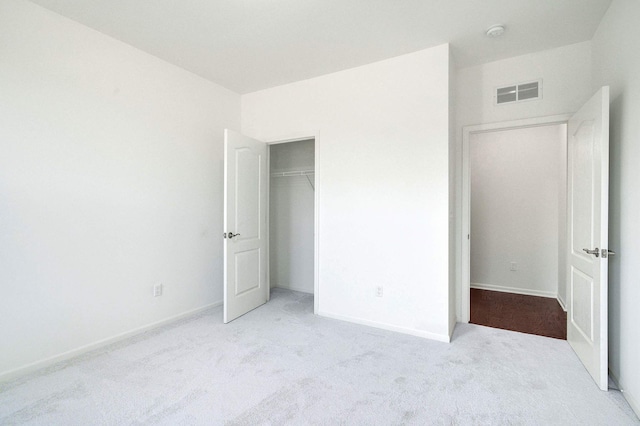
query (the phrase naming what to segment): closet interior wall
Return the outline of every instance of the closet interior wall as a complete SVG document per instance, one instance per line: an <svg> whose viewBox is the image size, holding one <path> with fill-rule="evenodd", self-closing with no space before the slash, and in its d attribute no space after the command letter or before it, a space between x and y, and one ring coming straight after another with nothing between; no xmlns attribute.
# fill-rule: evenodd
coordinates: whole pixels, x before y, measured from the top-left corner
<svg viewBox="0 0 640 426"><path fill-rule="evenodd" d="M269 226L270 286L284 288L313 294L314 290L314 194L315 179L314 140L302 141L270 145L270 181Z"/></svg>

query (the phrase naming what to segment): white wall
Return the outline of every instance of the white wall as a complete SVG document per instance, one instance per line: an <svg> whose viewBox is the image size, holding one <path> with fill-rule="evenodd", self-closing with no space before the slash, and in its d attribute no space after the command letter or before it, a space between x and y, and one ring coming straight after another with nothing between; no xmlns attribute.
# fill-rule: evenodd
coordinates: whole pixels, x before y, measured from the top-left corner
<svg viewBox="0 0 640 426"><path fill-rule="evenodd" d="M312 186L314 175L304 176L272 177L270 183L269 253L270 259L270 285L308 293L314 293L314 190ZM270 173L306 170L314 170L314 140L270 145Z"/></svg>
<svg viewBox="0 0 640 426"><path fill-rule="evenodd" d="M457 263L458 260L456 255L457 251L456 216L457 185L456 178L456 168L457 164L456 153L456 118L455 113L457 108L456 103L456 92L457 72L454 55L450 55L449 60L449 169L449 270L449 335L452 335L457 321L456 303L458 290L456 288L457 278L460 273Z"/></svg>
<svg viewBox="0 0 640 426"><path fill-rule="evenodd" d="M638 219L640 208L640 192L637 187L640 180L640 57L637 50L640 39L640 2L633 0L614 0L593 38L593 91L603 85L611 85L610 183L610 209L609 248L618 252L617 256L611 257L609 261L609 367L637 414L640 415L640 370L638 362L640 358L640 310L637 305L640 300L640 265L638 261L640 250L640 225Z"/></svg>
<svg viewBox="0 0 640 426"><path fill-rule="evenodd" d="M460 214L462 206L461 196L462 170L461 158L462 148L462 130L464 126L516 120L526 118L541 117L575 112L588 100L592 93L591 80L591 42L584 42L559 48L516 57L458 70L456 81L456 124L457 128L456 171L456 206L456 241L461 242L462 218ZM543 98L539 100L498 106L494 105L493 94L495 87L513 83L524 82L543 78ZM457 302L458 318L461 318L461 277L457 276ZM460 243L457 248L456 260L457 270L461 268L462 248Z"/></svg>
<svg viewBox="0 0 640 426"><path fill-rule="evenodd" d="M591 92L591 43L587 41L554 49L516 57L467 68L463 68L458 71L457 88L457 106L456 115L458 127L481 124L575 112L589 99ZM494 105L493 93L496 87L535 80L543 79L543 98L539 100L499 105Z"/></svg>
<svg viewBox="0 0 640 426"><path fill-rule="evenodd" d="M0 375L48 359L64 355L157 322L222 300L222 127L239 128L240 96L133 48L22 0L0 1L0 263L0 343ZM153 299L152 285L162 281L165 295Z"/></svg>
<svg viewBox="0 0 640 426"><path fill-rule="evenodd" d="M471 204L471 287L556 298L558 292L559 260L559 230L561 207L559 194L565 181L566 166L562 168L566 150L566 125L552 125L472 134L469 142L470 164ZM517 271L511 271L511 262L517 262Z"/></svg>
<svg viewBox="0 0 640 426"><path fill-rule="evenodd" d="M267 141L317 134L316 183L319 199L319 308L319 314L447 341L449 335L448 230L449 47L443 46L316 78L253 93L242 96L242 132L250 136ZM376 297L376 286L383 286L384 297Z"/></svg>

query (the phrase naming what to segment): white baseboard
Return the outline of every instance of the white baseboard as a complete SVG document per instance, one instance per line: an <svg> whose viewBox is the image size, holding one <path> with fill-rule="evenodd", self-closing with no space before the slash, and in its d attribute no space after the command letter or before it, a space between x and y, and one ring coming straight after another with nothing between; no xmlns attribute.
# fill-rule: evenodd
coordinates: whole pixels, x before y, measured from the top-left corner
<svg viewBox="0 0 640 426"><path fill-rule="evenodd" d="M609 369L609 375L616 385L621 392L625 399L629 404L632 409L639 418L640 416L640 404L638 404L637 399L631 394L625 390L625 386L615 374Z"/></svg>
<svg viewBox="0 0 640 426"><path fill-rule="evenodd" d="M305 293L310 294L314 294L313 288L311 291L306 288L298 287L294 285L284 285L276 284L271 287L273 288L278 288L296 291Z"/></svg>
<svg viewBox="0 0 640 426"><path fill-rule="evenodd" d="M557 293L537 290L517 288L512 287L500 286L490 284L478 283L471 283L470 286L471 288L494 291L503 292L526 295L542 297L553 298L557 298Z"/></svg>
<svg viewBox="0 0 640 426"><path fill-rule="evenodd" d="M0 382L5 382L26 374L51 366L59 362L73 358L83 354L117 342L173 322L189 317L208 309L222 305L223 301L219 301L210 304L145 325L83 346L37 361L28 364L17 368L0 373Z"/></svg>
<svg viewBox="0 0 640 426"><path fill-rule="evenodd" d="M324 311L319 311L318 314L320 316L368 326L395 332L416 336L447 343L451 341L449 335L435 333L419 330L396 326L384 323L353 317L336 314Z"/></svg>
<svg viewBox="0 0 640 426"><path fill-rule="evenodd" d="M567 308L565 302L561 299L559 295L558 294L557 300L561 307L564 311L565 312L567 312Z"/></svg>

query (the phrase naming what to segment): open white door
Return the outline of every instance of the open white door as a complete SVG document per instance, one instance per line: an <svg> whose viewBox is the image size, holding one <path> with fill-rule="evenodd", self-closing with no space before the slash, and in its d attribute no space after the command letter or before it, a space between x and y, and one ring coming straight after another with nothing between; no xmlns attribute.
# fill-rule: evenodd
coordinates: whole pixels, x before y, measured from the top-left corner
<svg viewBox="0 0 640 426"><path fill-rule="evenodd" d="M224 198L224 324L267 302L269 295L267 274L267 144L225 129Z"/></svg>
<svg viewBox="0 0 640 426"><path fill-rule="evenodd" d="M569 248L567 339L601 390L608 390L608 256L608 197L609 175L609 87L603 87L570 119L568 127L568 204Z"/></svg>

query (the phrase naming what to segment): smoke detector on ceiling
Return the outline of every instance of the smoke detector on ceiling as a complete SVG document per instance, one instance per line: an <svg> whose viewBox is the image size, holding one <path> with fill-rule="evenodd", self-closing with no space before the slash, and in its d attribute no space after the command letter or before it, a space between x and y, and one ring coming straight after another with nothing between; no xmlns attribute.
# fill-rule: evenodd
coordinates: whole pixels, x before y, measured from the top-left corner
<svg viewBox="0 0 640 426"><path fill-rule="evenodd" d="M503 25L493 25L486 31L486 35L489 37L494 38L498 37L504 34L505 30L505 26Z"/></svg>

